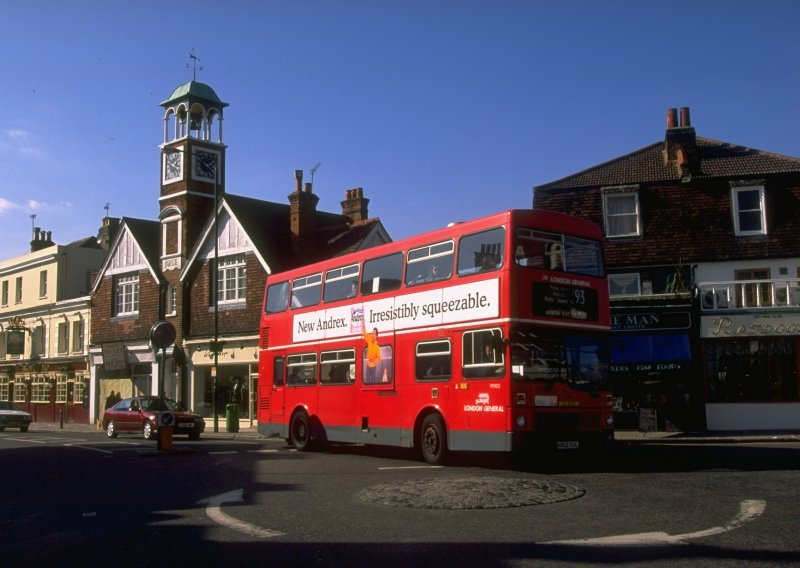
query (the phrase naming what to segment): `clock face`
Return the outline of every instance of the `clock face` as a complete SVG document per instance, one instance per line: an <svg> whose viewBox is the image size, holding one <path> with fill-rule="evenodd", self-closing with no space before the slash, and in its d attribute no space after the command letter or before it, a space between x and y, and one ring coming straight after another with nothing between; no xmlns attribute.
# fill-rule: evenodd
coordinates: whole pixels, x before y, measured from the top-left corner
<svg viewBox="0 0 800 568"><path fill-rule="evenodd" d="M179 153L173 153L171 154L166 154L164 162L164 177L165 181L170 181L182 178L182 155Z"/></svg>
<svg viewBox="0 0 800 568"><path fill-rule="evenodd" d="M216 179L217 161L217 155L214 153L196 150L194 154L194 177L199 178L212 180Z"/></svg>

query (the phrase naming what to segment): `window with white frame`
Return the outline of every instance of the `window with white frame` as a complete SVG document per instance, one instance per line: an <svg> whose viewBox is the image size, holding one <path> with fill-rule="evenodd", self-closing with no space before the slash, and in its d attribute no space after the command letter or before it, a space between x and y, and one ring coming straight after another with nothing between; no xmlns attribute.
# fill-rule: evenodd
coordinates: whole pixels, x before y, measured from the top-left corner
<svg viewBox="0 0 800 568"><path fill-rule="evenodd" d="M640 236L640 222L638 192L631 191L616 193L604 193L603 198L604 218L606 237L619 237Z"/></svg>
<svg viewBox="0 0 800 568"><path fill-rule="evenodd" d="M79 403L83 402L86 395L86 384L85 377L81 374L77 374L74 378L73 395L71 400L75 403Z"/></svg>
<svg viewBox="0 0 800 568"><path fill-rule="evenodd" d="M10 385L9 378L8 374L0 374L0 401L8 401L10 393Z"/></svg>
<svg viewBox="0 0 800 568"><path fill-rule="evenodd" d="M763 235L767 233L764 197L764 186L747 186L745 187L733 187L731 193L733 217L736 236Z"/></svg>
<svg viewBox="0 0 800 568"><path fill-rule="evenodd" d="M162 248L161 253L162 257L179 254L181 253L181 243L182 219L179 214L173 215L162 220Z"/></svg>
<svg viewBox="0 0 800 568"><path fill-rule="evenodd" d="M64 403L68 402L68 380L66 374L58 374L56 377L56 403Z"/></svg>
<svg viewBox="0 0 800 568"><path fill-rule="evenodd" d="M47 271L45 270L40 271L39 286L39 298L45 298L47 295Z"/></svg>
<svg viewBox="0 0 800 568"><path fill-rule="evenodd" d="M2 283L0 290L0 305L7 306L9 301L9 281L5 279Z"/></svg>
<svg viewBox="0 0 800 568"><path fill-rule="evenodd" d="M117 277L115 285L115 315L119 316L124 315L131 315L138 314L139 308L139 278L138 274Z"/></svg>
<svg viewBox="0 0 800 568"><path fill-rule="evenodd" d="M72 322L71 346L70 351L74 353L80 353L83 351L84 335L84 324L83 320L77 320Z"/></svg>
<svg viewBox="0 0 800 568"><path fill-rule="evenodd" d="M50 402L50 393L51 385L48 379L45 375L35 375L31 377L31 402Z"/></svg>
<svg viewBox="0 0 800 568"><path fill-rule="evenodd" d="M622 296L641 295L641 286L639 273L627 273L623 274L608 274L609 292L609 296Z"/></svg>
<svg viewBox="0 0 800 568"><path fill-rule="evenodd" d="M22 302L22 278L21 276L16 278L15 301L18 304Z"/></svg>
<svg viewBox="0 0 800 568"><path fill-rule="evenodd" d="M245 302L246 284L246 268L244 255L236 255L219 259L218 263L217 278L217 300L219 304Z"/></svg>
<svg viewBox="0 0 800 568"><path fill-rule="evenodd" d="M167 288L166 296L165 309L165 314L168 316L172 316L176 315L176 284L169 284Z"/></svg>
<svg viewBox="0 0 800 568"><path fill-rule="evenodd" d="M13 385L13 402L23 403L27 402L28 387L25 381L19 378Z"/></svg>
<svg viewBox="0 0 800 568"><path fill-rule="evenodd" d="M69 346L69 323L65 321L62 321L58 323L57 333L58 331L58 353L62 354L68 352Z"/></svg>

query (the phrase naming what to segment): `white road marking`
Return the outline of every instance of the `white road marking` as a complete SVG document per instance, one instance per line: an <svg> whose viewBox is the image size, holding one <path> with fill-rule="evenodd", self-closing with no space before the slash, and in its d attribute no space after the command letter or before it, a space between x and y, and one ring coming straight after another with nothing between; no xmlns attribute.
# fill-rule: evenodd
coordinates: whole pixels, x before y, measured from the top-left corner
<svg viewBox="0 0 800 568"><path fill-rule="evenodd" d="M212 520L221 525L256 538L270 538L284 535L285 533L262 528L257 526L234 518L228 515L221 510L221 505L226 502L243 502L243 490L239 489L218 495L209 498L198 502L198 504L207 504L206 513Z"/></svg>
<svg viewBox="0 0 800 568"><path fill-rule="evenodd" d="M671 535L664 532L656 532L621 535L585 539L553 541L542 544L559 544L595 546L636 546L678 544L687 544L686 541L720 534L734 530L755 519L763 513L766 507L766 502L761 500L746 500L741 502L739 514L726 525L685 534Z"/></svg>
<svg viewBox="0 0 800 568"><path fill-rule="evenodd" d="M36 439L17 437L18 438L12 437L6 437L5 439L9 440L40 444L46 444L50 441L46 439Z"/></svg>
<svg viewBox="0 0 800 568"><path fill-rule="evenodd" d="M226 455L237 454L240 452L237 450L233 450L229 451L212 451L208 452L208 455Z"/></svg>
<svg viewBox="0 0 800 568"><path fill-rule="evenodd" d="M129 451L140 445L133 442L117 441L98 442L91 446L81 444L76 442L80 442L85 440L80 440L73 442L65 443L64 446L94 451L106 454L112 454L117 451ZM94 447L97 445L109 445L116 446L110 450ZM129 447L127 448L117 448L118 445L134 446L134 448Z"/></svg>
<svg viewBox="0 0 800 568"><path fill-rule="evenodd" d="M85 446L80 444L65 444L65 446L78 448L81 449L90 450L106 454L113 454L113 451L109 450L106 450L89 446Z"/></svg>
<svg viewBox="0 0 800 568"><path fill-rule="evenodd" d="M247 453L277 453L280 451L276 449L260 449L258 450L247 450Z"/></svg>
<svg viewBox="0 0 800 568"><path fill-rule="evenodd" d="M438 469L444 466L426 465L419 465L417 466L395 466L379 467L378 470L395 470L416 469Z"/></svg>

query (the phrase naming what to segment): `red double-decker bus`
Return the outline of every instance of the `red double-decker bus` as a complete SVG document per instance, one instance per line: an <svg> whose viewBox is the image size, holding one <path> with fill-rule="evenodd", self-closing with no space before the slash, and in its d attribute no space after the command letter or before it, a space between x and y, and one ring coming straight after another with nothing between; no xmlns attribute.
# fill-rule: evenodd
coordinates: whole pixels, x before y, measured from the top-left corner
<svg viewBox="0 0 800 568"><path fill-rule="evenodd" d="M449 450L512 452L536 437L558 448L577 448L614 439L608 363L609 303L599 227L585 220L550 211L510 210L307 266L268 277L261 321L257 418L260 434L285 437L300 451L326 441L417 447L427 463L442 464Z"/></svg>

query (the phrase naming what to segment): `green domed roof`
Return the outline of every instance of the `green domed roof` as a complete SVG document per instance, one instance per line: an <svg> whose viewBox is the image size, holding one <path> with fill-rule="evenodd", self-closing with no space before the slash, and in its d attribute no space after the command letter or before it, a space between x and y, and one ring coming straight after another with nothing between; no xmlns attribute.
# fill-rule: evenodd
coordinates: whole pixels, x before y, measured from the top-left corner
<svg viewBox="0 0 800 568"><path fill-rule="evenodd" d="M208 85L195 81L191 81L178 86L174 90L168 99L160 103L161 106L166 106L179 99L198 99L212 103L216 106L225 107L229 104L221 101L213 89Z"/></svg>

